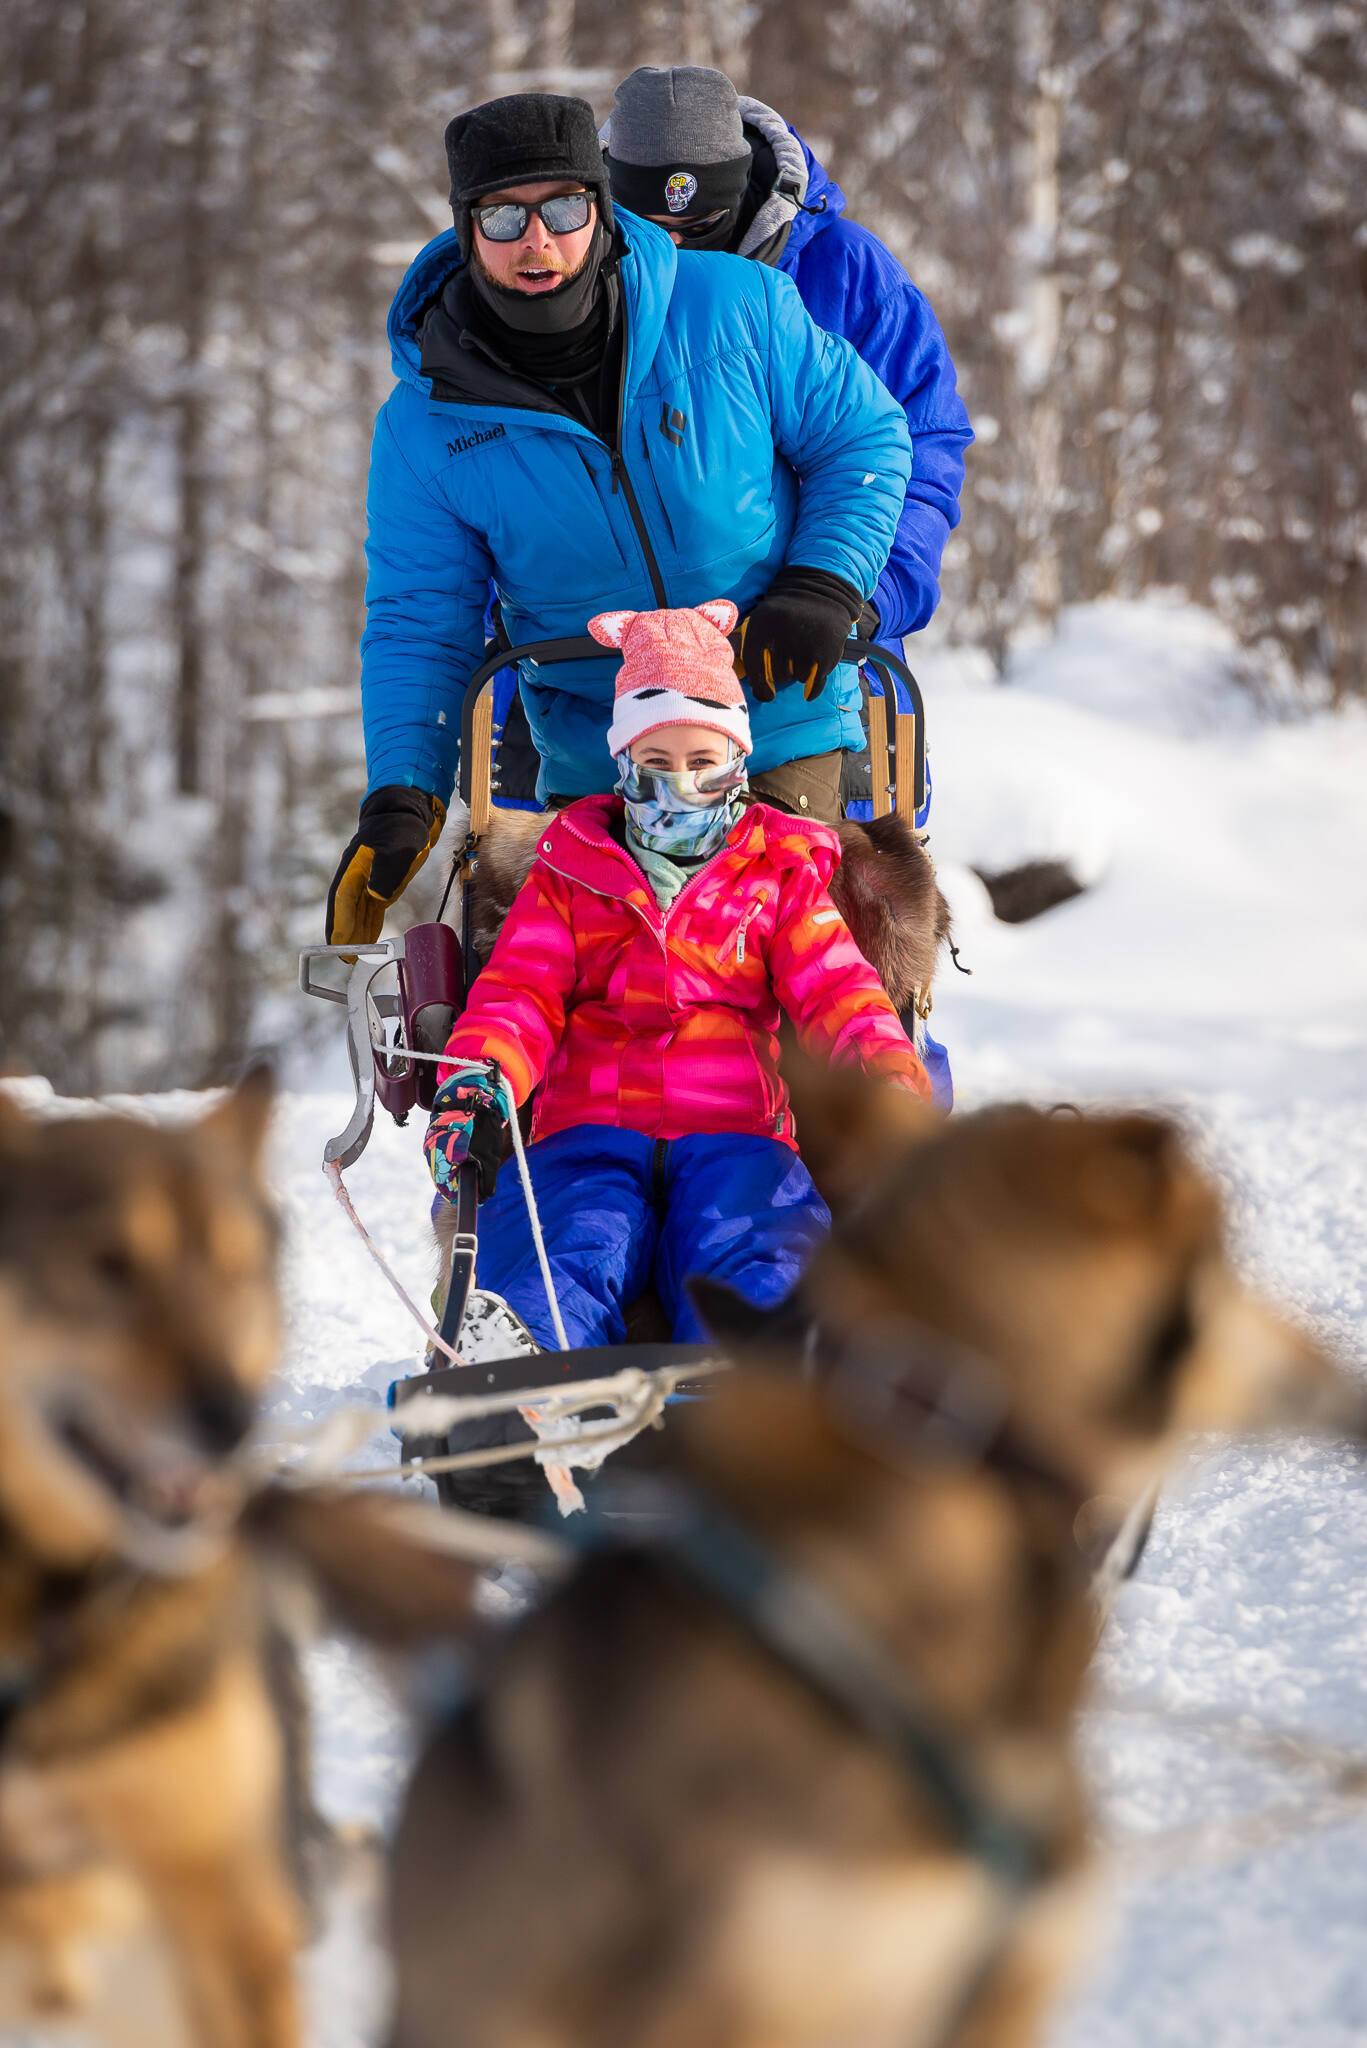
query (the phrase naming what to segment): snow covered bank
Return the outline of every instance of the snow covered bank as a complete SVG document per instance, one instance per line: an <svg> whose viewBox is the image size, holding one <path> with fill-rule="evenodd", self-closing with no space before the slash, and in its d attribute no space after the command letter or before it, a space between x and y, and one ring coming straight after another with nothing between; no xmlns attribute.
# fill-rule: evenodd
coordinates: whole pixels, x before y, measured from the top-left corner
<svg viewBox="0 0 1367 2048"><path fill-rule="evenodd" d="M1229 680L1234 654L1215 622L1188 607L1111 603L1068 614L1059 644L1021 657L1006 688L972 675L973 663L944 658L924 664L935 793L931 839L972 981L944 972L935 1011L966 1102L1025 1088L1128 1095L1246 1087L1263 1099L1334 1098L1361 1076L1367 1017L1367 713L1272 724L1252 719L1247 695ZM998 925L974 869L995 873L1029 859L1064 860L1088 892L1024 927Z"/></svg>

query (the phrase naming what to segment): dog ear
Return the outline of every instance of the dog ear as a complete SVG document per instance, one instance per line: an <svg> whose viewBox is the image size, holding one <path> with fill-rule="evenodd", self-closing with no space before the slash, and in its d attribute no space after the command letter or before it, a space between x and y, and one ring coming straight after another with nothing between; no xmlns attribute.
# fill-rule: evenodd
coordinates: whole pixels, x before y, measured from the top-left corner
<svg viewBox="0 0 1367 2048"><path fill-rule="evenodd" d="M254 1170L259 1164L274 1101L275 1087L272 1068L266 1060L257 1060L247 1070L232 1091L200 1121L200 1133L214 1143L227 1143L236 1148Z"/></svg>
<svg viewBox="0 0 1367 2048"><path fill-rule="evenodd" d="M1101 1223L1123 1226L1136 1224L1155 1214L1169 1180L1175 1149L1175 1132L1155 1119L1141 1116L1128 1116L1114 1121L1098 1133L1103 1141L1092 1148L1090 1157L1081 1163L1077 1182L1078 1192L1087 1210Z"/></svg>
<svg viewBox="0 0 1367 2048"><path fill-rule="evenodd" d="M910 1148L934 1137L943 1128L944 1118L907 1090L872 1079L857 1067L821 1065L805 1055L793 1044L784 1043L781 1061L783 1077L789 1086L801 1156L821 1194L838 1216L905 1159Z"/></svg>
<svg viewBox="0 0 1367 2048"><path fill-rule="evenodd" d="M795 1292L774 1307L757 1307L732 1288L706 1275L697 1275L686 1281L686 1291L704 1326L721 1345L741 1353L759 1348L767 1350L797 1348L805 1335L810 1321Z"/></svg>
<svg viewBox="0 0 1367 2048"><path fill-rule="evenodd" d="M680 1465L730 1506L763 1525L772 1515L781 1521L793 1517L809 1527L813 1518L844 1510L853 1496L867 1495L870 1473L869 1456L833 1427L819 1393L792 1370L748 1363L743 1371L723 1377L709 1400L690 1404L675 1437Z"/></svg>

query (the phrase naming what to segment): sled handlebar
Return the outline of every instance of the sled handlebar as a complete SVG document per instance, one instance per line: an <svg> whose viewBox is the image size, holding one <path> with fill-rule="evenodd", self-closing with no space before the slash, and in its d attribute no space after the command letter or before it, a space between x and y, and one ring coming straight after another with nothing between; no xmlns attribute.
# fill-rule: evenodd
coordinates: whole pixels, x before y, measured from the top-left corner
<svg viewBox="0 0 1367 2048"><path fill-rule="evenodd" d="M846 644L845 658L875 672L881 694L869 693L869 741L873 773L873 806L875 818L895 810L911 822L926 802L926 734L924 702L920 686L903 657L874 643L853 639ZM470 831L478 836L488 827L489 792L475 790L476 763L493 749L492 705L485 688L503 669L528 661L536 665L620 657L620 651L606 649L588 635L486 648L486 658L470 676L464 692L458 790L471 814Z"/></svg>

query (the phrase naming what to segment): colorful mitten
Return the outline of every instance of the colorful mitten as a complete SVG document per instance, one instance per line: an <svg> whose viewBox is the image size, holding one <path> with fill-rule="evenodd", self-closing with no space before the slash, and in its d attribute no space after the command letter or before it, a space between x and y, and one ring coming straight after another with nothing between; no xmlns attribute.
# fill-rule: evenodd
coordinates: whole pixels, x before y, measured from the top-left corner
<svg viewBox="0 0 1367 2048"><path fill-rule="evenodd" d="M503 1131L507 1120L496 1090L496 1069L464 1069L449 1078L436 1093L423 1147L437 1192L450 1201L457 1200L459 1168L472 1159L479 1169L481 1199L492 1194L501 1160Z"/></svg>

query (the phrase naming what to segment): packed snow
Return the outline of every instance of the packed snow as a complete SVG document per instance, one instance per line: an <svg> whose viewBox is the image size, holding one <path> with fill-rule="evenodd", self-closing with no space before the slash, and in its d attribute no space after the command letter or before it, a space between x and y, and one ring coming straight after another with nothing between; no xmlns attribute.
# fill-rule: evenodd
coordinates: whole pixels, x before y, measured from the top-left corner
<svg viewBox="0 0 1367 2048"><path fill-rule="evenodd" d="M931 836L968 977L943 968L932 1027L951 1049L961 1109L1007 1097L1163 1106L1180 1117L1228 1190L1242 1259L1251 1273L1351 1358L1362 1358L1367 1310L1367 1065L1367 714L1287 720L1253 715L1233 647L1212 617L1174 601L1098 604L1066 613L1058 639L1019 656L1003 687L970 652L911 653L925 684L935 788ZM1367 2037L1367 1815L1326 1801L1321 1778L1262 1755L1242 1739L1260 1726L1367 1753L1367 1479L1339 1452L1297 1443L1269 1449L1204 1445L1167 1490L1140 1573L1121 1593L1097 1662L1098 1701L1084 1728L1113 1875L1108 1936L1050 2035L1051 2048L1344 2048ZM413 1368L421 1337L334 1203L318 1167L325 1138L345 1123L350 1101L339 1055L295 1076L276 1118L272 1162L287 1226L288 1353L273 1412L282 1421L309 1421L357 1399L375 1408L375 1449L389 1445L381 1400L389 1378ZM382 1831L395 1810L413 1740L405 1714L358 1650L333 1642L313 1653L319 1799L334 1818ZM410 1292L424 1301L433 1281L418 1115L401 1131L383 1117L348 1181L360 1212ZM314 2048L371 2048L382 2032L384 1965L366 1930L372 1895L358 1877L309 1963ZM1065 860L1085 892L1025 926L999 925L978 876L1034 859Z"/></svg>

